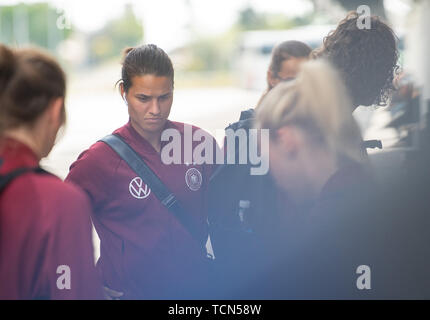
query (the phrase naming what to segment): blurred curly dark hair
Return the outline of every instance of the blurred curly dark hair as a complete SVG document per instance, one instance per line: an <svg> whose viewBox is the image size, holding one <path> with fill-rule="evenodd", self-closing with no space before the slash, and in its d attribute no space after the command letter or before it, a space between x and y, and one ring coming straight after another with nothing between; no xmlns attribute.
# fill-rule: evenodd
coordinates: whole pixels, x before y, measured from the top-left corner
<svg viewBox="0 0 430 320"><path fill-rule="evenodd" d="M339 24L336 29L330 32L324 39L322 47L314 50L310 56L314 58L327 58L341 73L351 96L354 106L364 105L365 106L374 105L385 106L393 89L393 79L398 67L397 63L399 54L397 47L397 38L393 31L387 24L383 22L376 16L371 17L371 29L359 29L357 25L359 15L354 11L349 13Z"/></svg>

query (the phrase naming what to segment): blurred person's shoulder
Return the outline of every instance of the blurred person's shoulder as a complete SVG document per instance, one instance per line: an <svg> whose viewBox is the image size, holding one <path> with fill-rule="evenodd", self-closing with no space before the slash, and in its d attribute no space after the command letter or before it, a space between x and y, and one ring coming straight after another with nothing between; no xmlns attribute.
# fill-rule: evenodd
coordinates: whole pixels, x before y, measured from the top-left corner
<svg viewBox="0 0 430 320"><path fill-rule="evenodd" d="M70 171L76 170L78 167L84 169L95 170L95 172L103 172L106 170L110 171L112 167L117 167L121 160L112 148L108 146L104 141L98 140L87 149L80 154L77 159L70 167ZM131 136L128 131L130 123L127 124L115 130L113 134L121 136L128 143L130 139L131 141Z"/></svg>
<svg viewBox="0 0 430 320"><path fill-rule="evenodd" d="M356 161L346 159L342 159L341 164L338 169L329 179L323 188L321 194L322 198L328 198L340 195L347 195L354 196L361 192L372 193L377 190L377 183L371 167L366 161L361 163Z"/></svg>
<svg viewBox="0 0 430 320"><path fill-rule="evenodd" d="M83 170L88 170L94 173L99 172L101 173L107 170L110 171L112 167L117 167L121 159L117 156L115 152L105 143L101 141L98 141L91 146L80 154L77 159L70 167L70 172L78 169Z"/></svg>
<svg viewBox="0 0 430 320"><path fill-rule="evenodd" d="M97 141L86 150L82 152L75 161L71 164L68 175L64 181L71 182L88 191L97 189L101 186L105 185L112 179L122 160L115 152L114 150L105 143L101 141ZM114 134L118 134L125 137L125 126L114 131Z"/></svg>
<svg viewBox="0 0 430 320"><path fill-rule="evenodd" d="M90 205L89 200L83 191L74 185L63 182L61 179L50 173L30 173L26 176L18 177L16 181L5 191L5 196L19 194L20 196L20 203L26 207L23 208L38 212L36 219L42 221L52 224L60 220L74 220L88 216ZM15 204L14 207L19 207L19 204ZM70 215L67 213L73 213Z"/></svg>
<svg viewBox="0 0 430 320"><path fill-rule="evenodd" d="M332 175L324 186L317 201L312 210L312 220L317 219L323 225L332 223L334 225L341 225L347 229L345 226L359 225L363 225L366 230L375 218L378 206L378 198L380 191L380 186L370 167L365 164L350 161L343 165Z"/></svg>
<svg viewBox="0 0 430 320"><path fill-rule="evenodd" d="M46 204L52 207L52 213L60 219L74 220L80 217L88 218L90 207L90 203L88 197L81 189L74 185L64 182L60 178L50 175L43 175L37 180L41 187L40 189L36 184L36 190L40 190L44 194L40 194L39 198L45 197L46 201ZM73 217L67 216L67 213L73 213ZM61 210L57 209L61 208Z"/></svg>

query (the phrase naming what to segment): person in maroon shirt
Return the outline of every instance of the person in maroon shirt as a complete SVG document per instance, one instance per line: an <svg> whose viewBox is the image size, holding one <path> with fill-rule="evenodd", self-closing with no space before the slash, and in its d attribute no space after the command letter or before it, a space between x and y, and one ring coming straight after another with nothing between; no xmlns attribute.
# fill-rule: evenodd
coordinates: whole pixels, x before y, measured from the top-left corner
<svg viewBox="0 0 430 320"><path fill-rule="evenodd" d="M91 207L86 195L75 186L66 184L57 177L38 169L40 159L47 156L54 144L58 130L63 125L65 118L64 100L65 92L65 75L53 58L36 49L24 49L12 50L4 46L0 46L0 179L3 183L6 178L22 169L27 170L3 185L0 192L0 299L95 299L103 296L94 264L90 216Z"/></svg>
<svg viewBox="0 0 430 320"><path fill-rule="evenodd" d="M173 100L173 87L174 71L170 58L163 50L154 45L144 45L139 47L127 49L123 63L120 92L127 106L130 119L128 123L113 132L130 145L160 179L176 196L197 228L197 236L191 234L176 216L159 201L145 181L135 172L104 142L97 142L79 156L78 160L71 165L70 172L66 180L79 185L90 197L94 211L93 221L101 241L100 255L97 266L103 280L106 292L112 298L131 299L202 298L204 293L204 284L207 280L205 243L207 239L207 223L203 208L204 204L204 194L211 171L211 165L182 162L182 164L166 164L162 160L162 148L168 144L162 141L161 137L164 130L171 129L177 132L183 141L187 130L184 124L168 120ZM184 140L181 144L181 155L185 155ZM188 126L190 132L195 132L199 128Z"/></svg>

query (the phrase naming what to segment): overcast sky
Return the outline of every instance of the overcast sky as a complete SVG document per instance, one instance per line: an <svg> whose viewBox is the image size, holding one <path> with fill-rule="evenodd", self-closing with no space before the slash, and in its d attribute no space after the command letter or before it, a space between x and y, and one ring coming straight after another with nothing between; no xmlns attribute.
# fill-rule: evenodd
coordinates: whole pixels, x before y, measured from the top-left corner
<svg viewBox="0 0 430 320"><path fill-rule="evenodd" d="M250 4L257 10L269 12L279 12L292 16L301 15L312 10L312 6L307 0L291 0L287 1L271 0L174 0L117 0L113 1L87 0L47 0L58 8L64 8L68 13L73 24L84 32L94 31L101 27L109 19L122 13L125 4L129 3L133 4L136 14L143 20L146 42L155 42L165 48L173 47L185 41L187 36L186 27L192 19L198 31L204 34L218 33L227 29L235 20L239 10ZM0 0L0 4L8 4L40 2L36 0L19 1L15 0ZM191 2L191 12L187 6L186 2Z"/></svg>
<svg viewBox="0 0 430 320"><path fill-rule="evenodd" d="M238 11L249 4L257 10L267 12L277 12L292 16L302 15L312 10L312 2L305 0L290 0L286 1L274 0L112 0L108 1L92 0L47 0L59 8L64 8L68 13L73 24L84 32L94 31L102 27L107 20L122 13L125 3L133 4L136 14L143 20L146 42L154 42L167 49L177 46L187 40L186 25L193 20L197 30L203 34L219 33L230 27L237 17ZM389 4L386 9L391 10L396 8L401 11L405 9L402 0L388 0ZM0 0L0 4L8 4L40 2L42 0ZM191 3L191 12L185 3Z"/></svg>

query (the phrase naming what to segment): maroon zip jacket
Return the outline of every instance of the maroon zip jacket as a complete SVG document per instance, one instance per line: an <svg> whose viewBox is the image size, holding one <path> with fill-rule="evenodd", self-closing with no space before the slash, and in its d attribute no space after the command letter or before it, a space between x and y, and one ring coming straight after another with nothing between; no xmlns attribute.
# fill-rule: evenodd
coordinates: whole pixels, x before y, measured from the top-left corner
<svg viewBox="0 0 430 320"><path fill-rule="evenodd" d="M174 215L159 201L146 184L109 146L102 142L97 142L81 154L76 162L72 164L67 180L75 183L84 189L90 197L93 207L93 221L101 241L101 255L97 265L105 285L110 288L124 293L123 299L200 298L200 288L207 280L205 273L204 245L207 239L207 219L204 209L204 195L212 169L212 165L195 165L189 163L165 165L161 160L161 155L142 137L135 130L129 123L113 132L122 137L139 155L177 197L200 230L199 239L195 239ZM165 127L177 129L182 139L180 155L184 156L184 124L176 122L168 121ZM191 127L192 133L199 128ZM193 149L197 143L192 143Z"/></svg>
<svg viewBox="0 0 430 320"><path fill-rule="evenodd" d="M73 185L68 185L55 176L46 174L25 173L12 181L0 194L0 299L88 299L101 298L101 289L94 264L92 241L91 237L90 204L85 194ZM27 167L38 167L38 158L26 145L11 139L5 139L1 142L0 157L4 161L0 168L1 176L18 168Z"/></svg>

